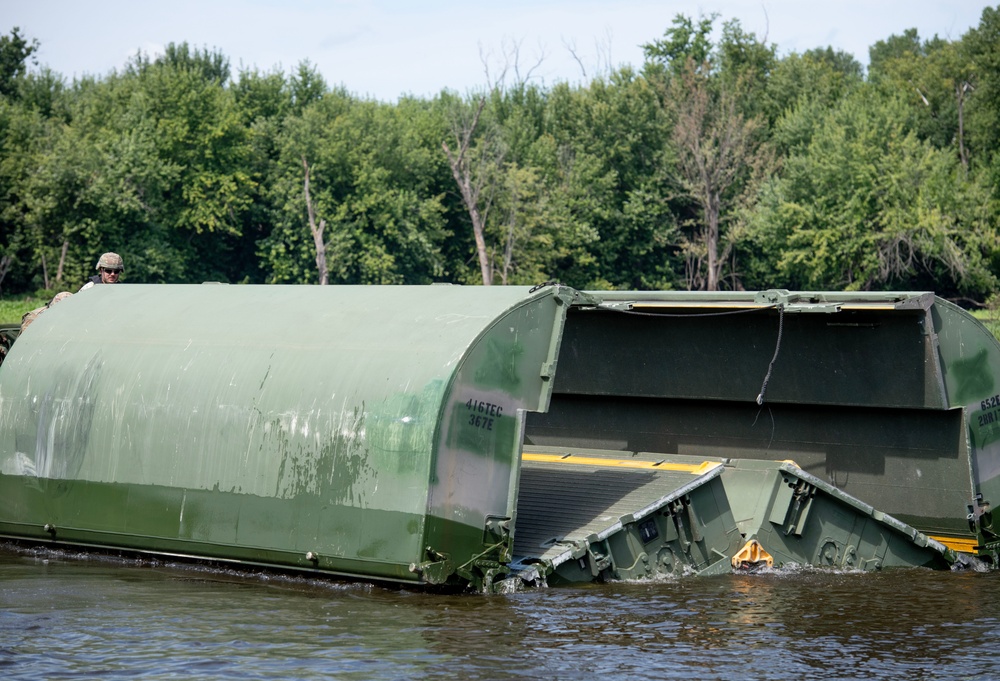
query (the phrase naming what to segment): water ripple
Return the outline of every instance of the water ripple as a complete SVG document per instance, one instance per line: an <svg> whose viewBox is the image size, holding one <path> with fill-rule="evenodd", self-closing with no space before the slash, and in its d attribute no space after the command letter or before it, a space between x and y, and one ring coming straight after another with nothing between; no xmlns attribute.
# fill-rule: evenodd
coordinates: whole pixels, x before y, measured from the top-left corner
<svg viewBox="0 0 1000 681"><path fill-rule="evenodd" d="M272 576L248 577L234 573L170 565L101 560L74 555L37 556L0 551L0 677L7 679L582 679L756 679L780 681L807 678L852 679L992 679L1000 604L999 573L942 573L916 569L859 574L806 570L533 590L501 595L433 595L360 583L343 583Z"/></svg>

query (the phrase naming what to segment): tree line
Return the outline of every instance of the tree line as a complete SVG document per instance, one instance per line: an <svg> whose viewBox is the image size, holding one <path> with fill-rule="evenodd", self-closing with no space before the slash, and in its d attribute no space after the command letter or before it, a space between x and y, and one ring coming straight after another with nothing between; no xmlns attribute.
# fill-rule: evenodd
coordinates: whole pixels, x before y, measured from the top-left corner
<svg viewBox="0 0 1000 681"><path fill-rule="evenodd" d="M225 54L179 43L154 58L140 53L110 74L67 80L34 60L39 44L16 29L0 39L0 290L6 296L76 287L91 273L100 252L121 252L130 282L328 283L333 284L535 284L552 279L582 289L681 289L928 290L975 305L996 296L1000 259L1000 8L986 7L977 26L957 40L921 37L912 29L871 45L867 71L852 55L826 47L784 55L733 20L679 15L661 36L644 45L644 64L610 69L584 84L558 83L547 88L505 72L475 92L380 102L331 86L307 60L288 73L250 68L234 73Z"/></svg>

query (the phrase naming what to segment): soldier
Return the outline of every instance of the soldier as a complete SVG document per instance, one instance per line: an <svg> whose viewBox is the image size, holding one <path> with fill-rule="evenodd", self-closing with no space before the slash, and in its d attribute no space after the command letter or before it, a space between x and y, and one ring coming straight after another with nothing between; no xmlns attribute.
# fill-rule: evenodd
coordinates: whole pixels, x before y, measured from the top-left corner
<svg viewBox="0 0 1000 681"><path fill-rule="evenodd" d="M88 280L79 290L82 291L91 287L97 284L113 284L119 282L119 278L124 269L122 257L116 253L108 252L99 257L96 267L98 274L91 277Z"/></svg>
<svg viewBox="0 0 1000 681"><path fill-rule="evenodd" d="M50 302L41 307L32 310L24 314L22 318L20 333L24 333L27 328L41 313L62 300L72 295L70 292L64 291L55 295Z"/></svg>

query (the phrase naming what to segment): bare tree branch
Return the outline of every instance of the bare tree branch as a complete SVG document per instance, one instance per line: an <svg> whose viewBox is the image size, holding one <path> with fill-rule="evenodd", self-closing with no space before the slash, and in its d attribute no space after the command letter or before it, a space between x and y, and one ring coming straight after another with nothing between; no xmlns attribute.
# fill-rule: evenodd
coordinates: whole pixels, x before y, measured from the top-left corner
<svg viewBox="0 0 1000 681"><path fill-rule="evenodd" d="M69 241L64 239L62 246L55 279L56 283L60 283L62 281L65 263L69 246Z"/></svg>
<svg viewBox="0 0 1000 681"><path fill-rule="evenodd" d="M7 274L10 270L13 263L13 257L8 254L4 254L0 259L0 282L1 284Z"/></svg>
<svg viewBox="0 0 1000 681"><path fill-rule="evenodd" d="M678 161L683 185L691 197L701 207L703 222L694 234L704 247L688 254L699 254L693 260L689 255L688 268L700 268L704 256L706 269L704 285L707 290L717 291L723 268L733 243L721 240L722 218L725 209L745 199L748 192L738 193L737 186L742 182L751 187L770 167L769 155L756 140L762 123L755 119L747 120L737 110L735 92L724 89L714 97L702 71L690 59L674 88L670 99L677 115L673 138L678 150ZM701 278L690 271L688 282L701 284Z"/></svg>
<svg viewBox="0 0 1000 681"><path fill-rule="evenodd" d="M587 74L586 69L582 61L576 52L575 43L570 43L563 39L562 41L564 46L574 60L578 65L581 71L581 75L583 79L587 79Z"/></svg>
<svg viewBox="0 0 1000 681"><path fill-rule="evenodd" d="M959 156L965 173L967 176L969 163L968 153L964 144L964 115L965 95L971 89L971 85L966 81L956 82L955 88L957 105L958 125L958 130L957 134L959 147Z"/></svg>
<svg viewBox="0 0 1000 681"><path fill-rule="evenodd" d="M605 35L602 41L595 40L595 48L597 63L597 71L602 73L606 76L610 76L613 72L614 66L612 55L613 31L609 26L605 31Z"/></svg>
<svg viewBox="0 0 1000 681"><path fill-rule="evenodd" d="M489 62L493 53L485 50L482 44L479 45L480 59L483 65L487 83L488 90L502 93L506 91L506 81L508 73L513 71L515 83L519 85L526 83L531 79L535 71L544 63L546 56L544 46L539 44L538 57L522 77L521 72L521 41L516 41L505 39L501 43L502 61L502 67L496 76L492 76Z"/></svg>
<svg viewBox="0 0 1000 681"><path fill-rule="evenodd" d="M50 289L50 283L47 269L47 265L45 255L43 251L41 254L41 262L43 274L43 285L45 289Z"/></svg>
<svg viewBox="0 0 1000 681"><path fill-rule="evenodd" d="M479 46L480 60L483 65L488 91L498 91L502 93L507 73L510 67L509 60L504 60L499 74L495 77L491 76L489 60L492 52L486 52L481 42Z"/></svg>
<svg viewBox="0 0 1000 681"><path fill-rule="evenodd" d="M527 83L532 77L534 73L544 62L547 56L544 45L539 41L538 48L538 56L534 63L528 70L523 79L520 76L519 69L515 68L515 72L518 84ZM519 49L517 55L519 58Z"/></svg>
<svg viewBox="0 0 1000 681"><path fill-rule="evenodd" d="M325 219L321 219L318 225L310 194L310 169L304 154L301 158L304 169L304 193L310 230L313 238L316 254L316 264L318 272L320 285L328 285L328 275L326 259L326 247L323 235L326 225Z"/></svg>
<svg viewBox="0 0 1000 681"><path fill-rule="evenodd" d="M480 211L479 205L482 188L481 180L474 183L472 165L469 159L469 149L486 103L486 97L482 96L470 124L453 129L456 138L457 152L453 152L446 142L442 142L442 146L450 165L453 176L458 186L464 204L472 222L473 230L480 267L484 285L492 285L492 269L489 261L485 239L485 218Z"/></svg>

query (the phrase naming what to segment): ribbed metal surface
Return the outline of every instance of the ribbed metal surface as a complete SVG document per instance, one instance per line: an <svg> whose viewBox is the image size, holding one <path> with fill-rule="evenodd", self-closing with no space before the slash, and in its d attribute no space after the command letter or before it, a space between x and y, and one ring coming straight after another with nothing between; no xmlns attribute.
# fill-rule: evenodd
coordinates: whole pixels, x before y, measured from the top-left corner
<svg viewBox="0 0 1000 681"><path fill-rule="evenodd" d="M609 459L608 465L539 462L526 459L522 462L514 546L515 561L535 558L559 564L558 557L571 545L594 535L606 536L618 530L623 516L642 515L660 507L719 474L721 468L695 474L690 471L639 469L617 466Z"/></svg>
<svg viewBox="0 0 1000 681"><path fill-rule="evenodd" d="M14 344L0 371L0 534L50 540L55 526L57 541L242 560L366 575L445 580L448 571L411 571L408 566L429 561L427 547L451 557L456 566L481 555L485 519L511 516L522 412L545 406L566 307L578 294L554 287L363 286L122 285L97 287L73 296L40 317Z"/></svg>

